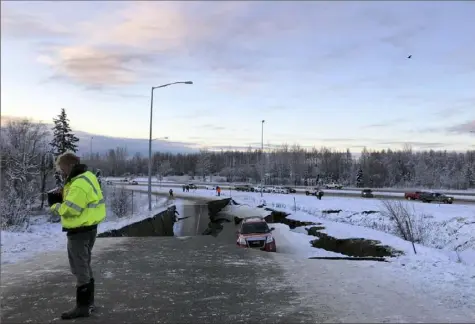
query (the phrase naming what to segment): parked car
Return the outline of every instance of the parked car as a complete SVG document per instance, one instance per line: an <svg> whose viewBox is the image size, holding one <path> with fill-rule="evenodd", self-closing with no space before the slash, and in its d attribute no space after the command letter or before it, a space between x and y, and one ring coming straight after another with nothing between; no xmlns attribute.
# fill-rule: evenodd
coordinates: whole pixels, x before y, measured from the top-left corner
<svg viewBox="0 0 475 324"><path fill-rule="evenodd" d="M425 194L427 192L420 191L416 191L414 192L407 192L404 194L404 198L408 200L420 200L420 198L421 194Z"/></svg>
<svg viewBox="0 0 475 324"><path fill-rule="evenodd" d="M138 182L134 180L131 180L127 183L130 185L138 185Z"/></svg>
<svg viewBox="0 0 475 324"><path fill-rule="evenodd" d="M287 189L282 186L276 186L271 189L273 193L278 193L287 194L289 193L288 189Z"/></svg>
<svg viewBox="0 0 475 324"><path fill-rule="evenodd" d="M344 187L340 184L334 183L330 183L325 185L325 189L341 189Z"/></svg>
<svg viewBox="0 0 475 324"><path fill-rule="evenodd" d="M120 182L128 182L130 181L126 178L122 179L121 178Z"/></svg>
<svg viewBox="0 0 475 324"><path fill-rule="evenodd" d="M322 191L317 187L313 187L315 188L307 188L305 192L305 193L308 197L310 195L317 196L318 192Z"/></svg>
<svg viewBox="0 0 475 324"><path fill-rule="evenodd" d="M374 198L374 195L372 189L364 189L363 191L362 189L361 196L364 198Z"/></svg>
<svg viewBox="0 0 475 324"><path fill-rule="evenodd" d="M243 219L236 233L237 235L237 239L236 244L240 247L258 249L269 252L276 252L276 244L275 239L272 234L273 228L269 228L267 223L264 218L258 216L254 217L250 217Z"/></svg>
<svg viewBox="0 0 475 324"><path fill-rule="evenodd" d="M296 189L288 186L285 186L287 187L283 187L289 191L289 193L296 193Z"/></svg>
<svg viewBox="0 0 475 324"><path fill-rule="evenodd" d="M249 185L239 185L235 187L236 192L237 191L254 192L254 188Z"/></svg>
<svg viewBox="0 0 475 324"><path fill-rule="evenodd" d="M428 203L435 202L447 204L452 204L454 200L454 197L449 196L439 193L431 193L427 192L420 195L420 200L423 202Z"/></svg>
<svg viewBox="0 0 475 324"><path fill-rule="evenodd" d="M256 192L261 192L261 186L257 186L253 187L251 191ZM272 192L271 188L267 187L262 187L263 189L262 191L265 193L270 193Z"/></svg>
<svg viewBox="0 0 475 324"><path fill-rule="evenodd" d="M112 181L108 180L106 182L107 185L112 185L113 184Z"/></svg>
<svg viewBox="0 0 475 324"><path fill-rule="evenodd" d="M188 184L186 185L190 188L188 189L198 189L197 185L190 183L192 184Z"/></svg>

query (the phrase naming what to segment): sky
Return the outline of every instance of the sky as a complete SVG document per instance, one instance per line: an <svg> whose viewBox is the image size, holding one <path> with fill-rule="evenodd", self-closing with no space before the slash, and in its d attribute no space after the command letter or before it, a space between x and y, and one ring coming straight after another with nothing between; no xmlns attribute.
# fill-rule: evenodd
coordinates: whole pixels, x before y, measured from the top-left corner
<svg viewBox="0 0 475 324"><path fill-rule="evenodd" d="M359 151L364 147L401 149L406 142L416 149L466 150L475 148L475 109L475 3L467 1L328 2L322 1L221 1L146 2L134 1L33 1L2 1L1 7L1 116L25 117L48 122L65 107L73 129L90 134L121 138L147 139L149 134L150 102L151 87L178 81L193 81L193 85L179 84L154 90L153 121L153 138L167 137L175 144L189 147L228 148L260 147L262 119L264 121L264 141L266 146L297 143L304 147L322 146Z"/></svg>

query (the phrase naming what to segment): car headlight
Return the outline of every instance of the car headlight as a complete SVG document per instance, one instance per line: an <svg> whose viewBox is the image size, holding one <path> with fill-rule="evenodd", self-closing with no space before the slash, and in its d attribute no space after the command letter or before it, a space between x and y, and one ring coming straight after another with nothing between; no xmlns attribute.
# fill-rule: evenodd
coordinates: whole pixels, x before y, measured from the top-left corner
<svg viewBox="0 0 475 324"><path fill-rule="evenodd" d="M274 240L273 236L269 235L268 237L267 235L266 242L267 243L272 243Z"/></svg>
<svg viewBox="0 0 475 324"><path fill-rule="evenodd" d="M246 240L242 237L241 236L238 240L238 244L243 245L247 245L247 244Z"/></svg>

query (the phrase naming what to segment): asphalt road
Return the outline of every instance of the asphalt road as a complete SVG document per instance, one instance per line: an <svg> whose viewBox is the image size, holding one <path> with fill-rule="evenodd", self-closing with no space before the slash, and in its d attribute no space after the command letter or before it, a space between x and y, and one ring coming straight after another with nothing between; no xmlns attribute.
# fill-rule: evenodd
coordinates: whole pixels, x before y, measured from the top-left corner
<svg viewBox="0 0 475 324"><path fill-rule="evenodd" d="M184 218L183 220L179 220L177 224L175 224L175 236L181 237L186 236L192 236L201 235L205 230L208 226L209 221L210 221L208 213L208 207L205 203L195 202L196 203L191 202L184 205L180 215L177 216L180 218Z"/></svg>
<svg viewBox="0 0 475 324"><path fill-rule="evenodd" d="M360 193L342 192L334 191L330 191L324 190L325 196L336 197L347 197L363 199L374 199L397 200L405 200L403 196L398 196L379 194L374 194L374 198L362 198ZM139 184L135 186L133 185L125 185L128 189L142 192L146 193L147 188L146 185ZM454 200L453 204L460 205L475 204L475 199L460 199L458 198ZM305 195L304 191L290 194L291 195ZM177 190L173 195L177 196L182 192ZM156 194L164 195L168 192L164 191L165 192L153 193ZM157 185L153 185L152 189L160 186ZM418 201L411 201L414 203L423 203ZM243 193L245 192L239 191L233 191L239 193ZM193 194L193 189L189 192ZM264 196L268 194L269 193L264 193ZM120 185L120 183L116 183L116 185ZM161 187L164 188L163 184Z"/></svg>
<svg viewBox="0 0 475 324"><path fill-rule="evenodd" d="M289 287L270 287L269 277L278 282L284 280L282 271L278 267L274 267L271 255L238 249L231 244L223 244L220 239L208 235L183 238L158 238L98 239L98 245L108 240L117 240L117 244L109 244L93 257L97 284L97 304L101 307L96 315L80 322L85 323L131 323L135 322L176 323L295 323L327 320L327 315L316 312L301 312L294 304L299 295ZM65 256L57 265L39 274L19 279L20 284L3 286L1 323L25 323L29 322L48 323L59 321L58 316L72 305L73 287Z"/></svg>
<svg viewBox="0 0 475 324"><path fill-rule="evenodd" d="M234 226L230 224L217 236L126 238L102 238L97 240L93 260L97 285L96 302L100 308L92 317L71 322L92 323L307 323L404 322L470 322L475 316L473 310L464 308L450 309L404 278L392 278L383 268L391 265L374 262L308 260L276 253L267 253L238 248L233 244ZM28 262L3 266L2 271L1 323L58 323L60 313L72 306L74 293L73 278L69 272L66 252L47 254Z"/></svg>
<svg viewBox="0 0 475 324"><path fill-rule="evenodd" d="M400 189L396 188L376 188L372 191L383 193L394 193L392 194L400 193L403 197L405 192L419 191L423 190L430 191L429 189L413 188ZM434 189L434 191L440 192L449 195L473 197L475 196L475 191L466 191L462 190L456 191L447 191L442 189L438 190ZM198 187L203 189L207 186L214 186L218 185L222 188L227 190L231 187L233 187L240 184L218 183L211 183L199 182L193 181ZM157 183L156 181L152 181L152 186L170 187L181 187L185 184L182 183L168 182ZM344 187L341 191L353 191L355 195L360 195L362 189L353 187ZM305 191L307 187L305 186L292 186L300 193ZM138 181L139 185L147 185L148 181ZM330 190L333 192L338 192L338 189L325 189L323 186L322 189L326 191ZM123 184L125 183L118 180L111 181L116 184ZM310 187L316 187L314 186L307 186Z"/></svg>

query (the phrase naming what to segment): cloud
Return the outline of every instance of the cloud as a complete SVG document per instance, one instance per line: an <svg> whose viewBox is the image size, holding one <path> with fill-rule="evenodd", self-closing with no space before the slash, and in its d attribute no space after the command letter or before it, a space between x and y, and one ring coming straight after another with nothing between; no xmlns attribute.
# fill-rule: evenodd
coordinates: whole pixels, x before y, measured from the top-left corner
<svg viewBox="0 0 475 324"><path fill-rule="evenodd" d="M223 126L221 126L210 124L205 124L203 125L198 126L199 128L203 128L208 130L215 131L229 130L230 129Z"/></svg>
<svg viewBox="0 0 475 324"><path fill-rule="evenodd" d="M397 118L391 120L385 121L378 123L371 124L369 125L363 126L363 128L373 128L386 127L390 127L404 122L408 120L404 118Z"/></svg>
<svg viewBox="0 0 475 324"><path fill-rule="evenodd" d="M256 89L270 78L263 72L267 69L274 69L277 63L284 70L292 62L284 58L290 54L275 50L274 42L282 42L286 36L298 36L297 31L323 33L336 36L353 31L361 24L368 25L359 7L351 4L317 2L311 3L267 2L148 2L127 2L123 8L96 13L91 21L74 21L62 24L42 14L28 15L18 20L15 28L10 27L10 31L29 30L34 25L38 32L47 36L70 35L68 45L52 46L41 54L39 61L50 66L58 79L65 80L95 88L132 84L152 75L156 76L173 75L171 71L177 68L190 71L207 69L213 73L217 89L246 92ZM362 46L361 42L356 41L342 47L319 50L304 55L303 64L314 66L316 57L334 59L341 54L356 50ZM369 46L373 41L369 36L365 36L364 46ZM293 51L292 46L302 46L296 42L287 46L289 51ZM92 4L88 10L93 10Z"/></svg>
<svg viewBox="0 0 475 324"><path fill-rule="evenodd" d="M470 134L475 135L475 120L473 120L466 122L451 126L446 129L449 133L466 134Z"/></svg>
<svg viewBox="0 0 475 324"><path fill-rule="evenodd" d="M5 6L2 2L1 19L1 25L2 37L14 38L26 38L33 39L53 37L66 37L71 36L71 30L67 28L68 27L59 23L51 15L45 14L35 14L19 12L9 6Z"/></svg>
<svg viewBox="0 0 475 324"><path fill-rule="evenodd" d="M136 54L131 52L117 51L111 48L107 48L84 46L71 46L58 49L55 57L41 56L41 60L52 67L56 77L65 79L74 83L87 85L87 87L98 88L131 84L138 81L137 76L138 71L144 70L146 64L153 62L151 55L145 54Z"/></svg>
<svg viewBox="0 0 475 324"><path fill-rule="evenodd" d="M386 145L387 146L399 146L410 145L415 148L418 149L439 149L446 148L458 145L459 143L453 143L433 142L411 141L388 141L386 142L379 142L378 145L382 146Z"/></svg>

